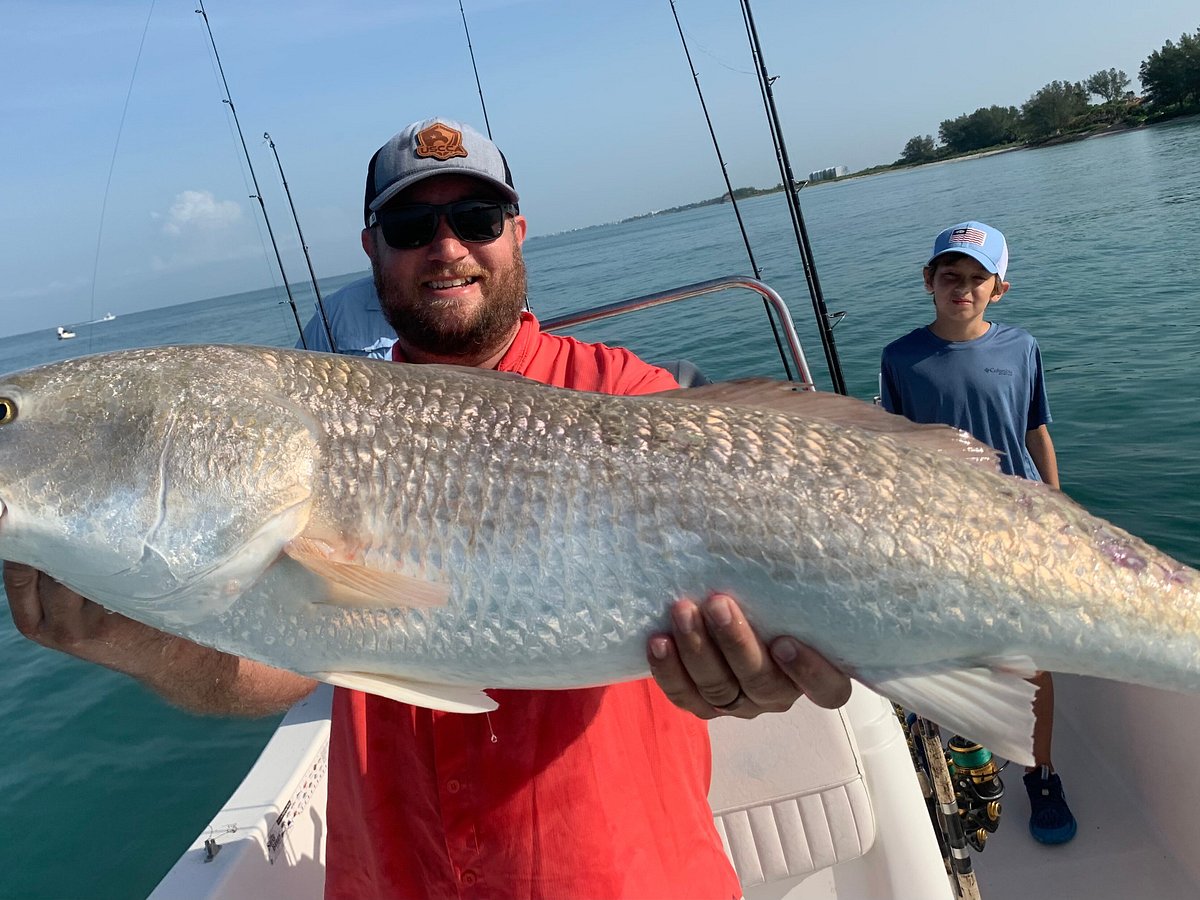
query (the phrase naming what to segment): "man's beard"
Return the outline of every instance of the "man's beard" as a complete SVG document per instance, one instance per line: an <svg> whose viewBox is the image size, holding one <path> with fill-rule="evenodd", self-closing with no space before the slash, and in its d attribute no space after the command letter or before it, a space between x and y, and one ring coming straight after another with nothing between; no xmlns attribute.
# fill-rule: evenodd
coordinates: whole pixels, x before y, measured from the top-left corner
<svg viewBox="0 0 1200 900"><path fill-rule="evenodd" d="M378 264L372 263L374 282L384 315L405 344L424 353L441 357L478 356L499 350L504 340L509 337L524 307L527 287L525 267L519 246L514 249L513 265L503 272L492 272L482 286L484 302L468 321L460 321L419 296L420 284L404 285L387 281Z"/></svg>

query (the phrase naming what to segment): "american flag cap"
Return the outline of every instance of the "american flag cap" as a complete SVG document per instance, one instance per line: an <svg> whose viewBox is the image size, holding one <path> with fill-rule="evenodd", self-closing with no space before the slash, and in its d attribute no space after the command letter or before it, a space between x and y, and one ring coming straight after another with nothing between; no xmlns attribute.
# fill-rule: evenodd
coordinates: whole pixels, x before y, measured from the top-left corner
<svg viewBox="0 0 1200 900"><path fill-rule="evenodd" d="M968 221L950 227L942 231L935 240L933 251L927 265L939 256L949 253L961 253L976 259L987 271L997 274L1002 281L1005 277L1009 260L1007 241L998 229L977 221Z"/></svg>

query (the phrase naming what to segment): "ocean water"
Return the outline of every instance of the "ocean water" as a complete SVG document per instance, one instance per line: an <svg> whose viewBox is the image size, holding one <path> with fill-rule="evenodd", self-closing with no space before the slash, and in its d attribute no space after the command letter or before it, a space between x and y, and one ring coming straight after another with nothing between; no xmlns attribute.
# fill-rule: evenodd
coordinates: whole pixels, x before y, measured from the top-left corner
<svg viewBox="0 0 1200 900"><path fill-rule="evenodd" d="M997 225L1010 237L1012 290L992 310L992 318L1029 328L1043 347L1063 489L1079 502L1194 566L1200 565L1200 399L1195 362L1200 316L1194 296L1200 268L1194 242L1200 230L1200 119L1049 148L1008 153L806 188L800 196L828 309L847 313L833 332L849 391L867 400L876 392L879 353L885 343L932 318L919 273L935 234L946 225L973 217ZM275 722L205 719L174 710L128 679L38 648L20 637L0 611L0 667L7 689L0 694L0 897L124 898L145 896L224 801L264 744ZM532 308L542 316L751 270L731 209L721 206L530 239L526 245ZM224 341L292 345L296 326L281 291L262 290L127 315L79 329L75 341L58 341L51 330L0 339L0 373L90 352L175 342ZM732 291L587 327L575 334L629 346L653 361L687 357L715 377L782 373L758 299ZM830 383L783 198L768 194L741 204L763 277L787 299L819 387ZM360 274L349 273L321 282L324 294ZM296 298L310 311L312 292L299 288Z"/></svg>

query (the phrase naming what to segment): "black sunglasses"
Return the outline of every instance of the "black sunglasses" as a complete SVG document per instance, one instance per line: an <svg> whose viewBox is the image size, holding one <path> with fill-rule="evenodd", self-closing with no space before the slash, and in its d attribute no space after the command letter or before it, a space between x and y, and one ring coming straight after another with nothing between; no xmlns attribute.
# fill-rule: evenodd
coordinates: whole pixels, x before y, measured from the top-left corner
<svg viewBox="0 0 1200 900"><path fill-rule="evenodd" d="M386 243L394 249L416 249L427 245L434 239L440 220L445 217L455 235L462 241L473 243L484 243L496 240L503 233L505 216L517 214L516 204L485 200L462 200L444 204L410 204L382 209L371 213L369 224L379 226Z"/></svg>

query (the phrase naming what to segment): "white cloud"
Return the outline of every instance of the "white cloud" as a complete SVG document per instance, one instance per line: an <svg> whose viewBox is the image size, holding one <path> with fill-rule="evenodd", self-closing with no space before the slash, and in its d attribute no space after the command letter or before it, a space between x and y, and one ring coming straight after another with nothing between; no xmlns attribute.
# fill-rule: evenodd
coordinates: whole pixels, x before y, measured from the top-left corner
<svg viewBox="0 0 1200 900"><path fill-rule="evenodd" d="M199 231L211 232L225 229L241 220L242 210L238 203L230 200L218 201L210 191L202 190L186 190L178 194L167 212L166 221L163 225L163 232L173 236L181 236Z"/></svg>

